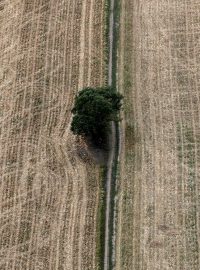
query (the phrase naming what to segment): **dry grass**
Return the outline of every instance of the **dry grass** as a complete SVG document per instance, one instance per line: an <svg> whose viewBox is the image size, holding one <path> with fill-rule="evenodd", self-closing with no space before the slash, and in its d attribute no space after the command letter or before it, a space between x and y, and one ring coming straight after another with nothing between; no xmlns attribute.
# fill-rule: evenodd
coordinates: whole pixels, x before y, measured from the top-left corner
<svg viewBox="0 0 200 270"><path fill-rule="evenodd" d="M0 172L1 176L0 189L0 270L55 269L81 270L96 269L96 222L99 194L99 168L88 159L85 160L77 154L82 146L77 145L74 138L69 131L72 105L74 97L78 89L88 85L94 86L104 84L105 80L104 63L104 0L96 1L84 0L1 0L0 5L0 144Z"/></svg>
<svg viewBox="0 0 200 270"><path fill-rule="evenodd" d="M199 247L200 243L199 213L200 201L200 107L200 47L199 43L200 35L200 2L196 0L183 1L175 0L170 1L164 0L121 0L122 7L121 18L119 64L119 89L125 96L124 120L122 124L122 140L119 185L120 195L118 205L119 209L117 239L117 270L134 269L165 270L169 269L190 270L196 270L200 269Z"/></svg>

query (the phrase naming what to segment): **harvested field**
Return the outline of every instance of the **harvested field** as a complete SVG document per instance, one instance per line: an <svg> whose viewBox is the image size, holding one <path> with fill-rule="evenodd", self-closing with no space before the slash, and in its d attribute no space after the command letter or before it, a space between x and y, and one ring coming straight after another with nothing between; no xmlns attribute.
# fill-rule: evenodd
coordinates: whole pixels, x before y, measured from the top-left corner
<svg viewBox="0 0 200 270"><path fill-rule="evenodd" d="M99 169L88 156L84 145L76 141L69 131L71 118L71 109L75 94L84 86L97 86L105 84L105 43L104 15L105 0L84 0L1 0L0 5L0 150L0 172L1 176L0 187L0 270L51 269L82 270L97 269L96 246L96 220L99 197Z"/></svg>
<svg viewBox="0 0 200 270"><path fill-rule="evenodd" d="M119 193L118 200L118 216L116 254L116 270L140 269L156 270L200 270L200 221L199 217L200 209L200 43L200 2L196 0L181 1L177 0L126 0L121 0L121 13L118 78L119 89L125 96L125 101L122 125L120 166L118 184Z"/></svg>

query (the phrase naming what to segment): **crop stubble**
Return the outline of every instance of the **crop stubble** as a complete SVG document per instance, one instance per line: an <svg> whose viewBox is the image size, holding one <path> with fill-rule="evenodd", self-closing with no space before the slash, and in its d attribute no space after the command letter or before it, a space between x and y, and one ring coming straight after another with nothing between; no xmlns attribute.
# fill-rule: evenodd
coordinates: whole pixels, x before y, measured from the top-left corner
<svg viewBox="0 0 200 270"><path fill-rule="evenodd" d="M200 75L200 47L199 43L200 35L200 3L196 0L183 1L175 0L170 1L162 0L141 0L127 1L121 0L121 14L118 81L119 89L125 96L125 101L122 126L120 169L118 183L119 194L118 207L118 217L116 255L116 269L152 269L165 269L196 270L200 269L199 247L200 243L199 213L200 201Z"/></svg>
<svg viewBox="0 0 200 270"><path fill-rule="evenodd" d="M104 1L84 0L33 0L0 1L0 81L0 166L1 170L0 193L0 269L82 269L97 269L96 262L96 220L99 196L99 169L89 158L82 158L87 156L84 146L77 146L75 139L69 131L71 116L72 103L77 90L89 85L94 86L105 84L104 27Z"/></svg>

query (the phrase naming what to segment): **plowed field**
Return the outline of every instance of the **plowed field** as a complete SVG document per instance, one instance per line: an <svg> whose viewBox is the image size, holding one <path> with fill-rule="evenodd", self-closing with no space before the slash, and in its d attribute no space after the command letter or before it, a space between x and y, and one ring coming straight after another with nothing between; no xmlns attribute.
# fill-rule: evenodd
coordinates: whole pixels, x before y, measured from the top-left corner
<svg viewBox="0 0 200 270"><path fill-rule="evenodd" d="M200 221L199 217L200 211L200 42L200 2L196 0L133 0L121 0L120 40L119 53L119 89L125 96L125 101L122 125L119 188L117 239L116 252L117 270L146 270L196 270L200 269Z"/></svg>
<svg viewBox="0 0 200 270"><path fill-rule="evenodd" d="M0 176L0 270L29 270L34 269L49 270L63 269L70 270L81 269L79 270L97 269L96 262L96 220L99 197L99 169L88 156L83 145L75 141L74 136L69 132L72 106L75 94L84 86L97 86L105 84L105 66L104 46L105 26L104 0L14 0L10 1L2 0L0 6Z"/></svg>

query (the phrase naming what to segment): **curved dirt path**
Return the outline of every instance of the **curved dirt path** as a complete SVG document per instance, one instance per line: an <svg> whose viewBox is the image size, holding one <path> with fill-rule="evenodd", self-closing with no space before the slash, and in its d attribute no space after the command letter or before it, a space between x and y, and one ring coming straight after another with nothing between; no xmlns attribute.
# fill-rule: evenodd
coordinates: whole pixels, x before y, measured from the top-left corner
<svg viewBox="0 0 200 270"><path fill-rule="evenodd" d="M112 122L111 127L111 133L109 139L109 145L110 151L107 165L108 171L107 170L106 193L106 211L105 232L105 243L104 264L104 270L109 270L110 254L110 248L109 244L111 240L110 240L112 236L110 234L110 224L111 202L111 191L112 173L112 169L114 161L114 157L116 141L116 128L114 124L114 122ZM108 81L109 86L112 86L112 78L113 58L113 45L114 19L114 15L113 13L115 0L111 0L109 24L109 54Z"/></svg>

